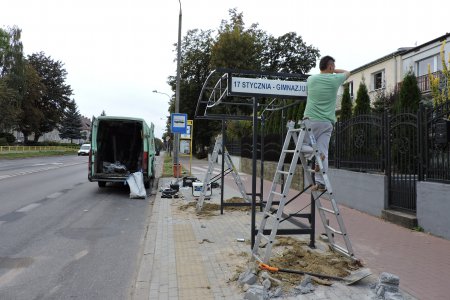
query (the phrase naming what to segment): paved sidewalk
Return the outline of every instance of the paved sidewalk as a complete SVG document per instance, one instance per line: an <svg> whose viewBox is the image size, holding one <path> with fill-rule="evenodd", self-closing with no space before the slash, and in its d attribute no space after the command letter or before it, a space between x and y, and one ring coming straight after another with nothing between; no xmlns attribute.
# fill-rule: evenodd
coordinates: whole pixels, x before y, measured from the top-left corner
<svg viewBox="0 0 450 300"><path fill-rule="evenodd" d="M418 299L450 299L448 288L450 281L450 241L425 233L410 230L347 207L340 205L341 213L355 253L377 277L381 272L390 272L400 277L400 289ZM309 203L309 194L305 194L285 208L295 212ZM193 169L199 176L202 181L207 168L207 160L193 160ZM232 193L239 194L236 186L231 176L227 176L225 183L225 193ZM243 173L241 177L248 193L251 191L251 176ZM324 232L319 216L316 216L316 233ZM271 180L264 180L264 194L268 195L271 185ZM259 192L259 177L256 184ZM293 196L298 191L292 191Z"/></svg>
<svg viewBox="0 0 450 300"><path fill-rule="evenodd" d="M170 199L162 198L159 191L153 199L148 219L148 230L144 240L143 257L137 279L133 299L244 299L244 291L237 285L236 278L247 267L251 252L250 244L251 218L248 212L226 210L222 216L219 211L212 217L196 216L193 207L186 209L179 208L193 199L191 189L181 188L184 198ZM341 207L342 213L356 253L375 274L356 285L348 286L335 281L331 287L318 285L313 293L285 299L329 300L336 299L376 299L374 291L370 286L382 271L393 273L399 276L404 299L448 299L444 282L448 282L447 272L441 273L442 278L436 278L438 285L429 284L429 277L436 275L428 267L440 260L444 266L448 266L448 252L445 247L450 246L450 242L421 233L409 231L394 225L347 208ZM430 250L437 258L427 257L428 264L420 261L424 256L416 256L414 241L418 238L432 249L439 248L440 251ZM224 199L240 195L230 175L226 177L224 191ZM193 160L193 175L202 180L207 168L207 161ZM160 178L159 188L167 186L175 178ZM220 190L215 188L211 202L219 203ZM242 179L246 185L251 184L251 177L243 174ZM418 274L419 281L411 281L407 273ZM403 239L402 234L410 237ZM416 269L419 264L423 269ZM238 241L245 238L245 242ZM264 183L270 185L270 181Z"/></svg>
<svg viewBox="0 0 450 300"><path fill-rule="evenodd" d="M159 193L155 196L144 252L144 258L142 262L134 299L234 299L244 299L244 292L238 285L236 279L247 267L251 251L250 242L250 213L241 211L225 211L222 216L218 210L210 217L202 217L196 215L193 207L185 210L179 208L191 200L191 189L182 189L183 198L173 199L161 198ZM374 276L371 279L354 286L348 286L335 281L332 286L317 286L315 292L296 297L286 297L277 299L329 300L336 299L374 299L374 292L369 286L374 280ZM163 178L159 181L161 187L167 186L173 178ZM211 202L219 203L220 196L214 191ZM237 239L246 239L242 243Z"/></svg>

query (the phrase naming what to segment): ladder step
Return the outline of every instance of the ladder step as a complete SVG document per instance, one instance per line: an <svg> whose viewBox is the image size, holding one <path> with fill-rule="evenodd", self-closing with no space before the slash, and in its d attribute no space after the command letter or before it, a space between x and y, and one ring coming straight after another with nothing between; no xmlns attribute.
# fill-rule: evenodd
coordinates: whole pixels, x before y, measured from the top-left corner
<svg viewBox="0 0 450 300"><path fill-rule="evenodd" d="M325 211L329 213L337 215L336 214L336 212L335 211L321 206L320 208L319 206L319 209Z"/></svg>
<svg viewBox="0 0 450 300"><path fill-rule="evenodd" d="M265 216L275 218L276 220L277 216L269 211L265 211L264 214Z"/></svg>
<svg viewBox="0 0 450 300"><path fill-rule="evenodd" d="M270 236L267 236L261 233L258 235L265 240L269 242L270 240Z"/></svg>
<svg viewBox="0 0 450 300"><path fill-rule="evenodd" d="M295 153L295 150L283 150L284 153Z"/></svg>
<svg viewBox="0 0 450 300"><path fill-rule="evenodd" d="M334 248L338 251L345 255L347 255L351 257L352 257L355 255L351 252L350 252L346 249L336 244L333 244L332 247Z"/></svg>
<svg viewBox="0 0 450 300"><path fill-rule="evenodd" d="M343 235L345 235L340 231L339 231L328 225L325 225L329 230L336 234Z"/></svg>
<svg viewBox="0 0 450 300"><path fill-rule="evenodd" d="M278 173L287 175L291 174L287 171L277 170Z"/></svg>
<svg viewBox="0 0 450 300"><path fill-rule="evenodd" d="M292 128L287 131L291 132L299 132L303 129L299 128Z"/></svg>
<svg viewBox="0 0 450 300"><path fill-rule="evenodd" d="M278 196L283 197L284 197L284 194L278 192L272 191L271 193Z"/></svg>

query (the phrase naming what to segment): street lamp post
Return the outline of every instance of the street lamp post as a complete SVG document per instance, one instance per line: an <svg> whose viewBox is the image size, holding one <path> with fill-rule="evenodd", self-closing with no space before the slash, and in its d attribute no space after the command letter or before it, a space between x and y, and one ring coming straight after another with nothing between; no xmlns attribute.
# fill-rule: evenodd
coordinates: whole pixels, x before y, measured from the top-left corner
<svg viewBox="0 0 450 300"><path fill-rule="evenodd" d="M166 93L157 91L158 90L154 90L151 92L155 93L162 94L168 97L169 99L169 104L171 100L172 99L170 95ZM167 143L167 147L169 151L169 157L171 154L170 149L168 144L168 140L166 140Z"/></svg>
<svg viewBox="0 0 450 300"><path fill-rule="evenodd" d="M182 16L181 1L179 0L179 15L178 32L177 55L177 69L176 88L175 111L175 113L179 113L180 90L180 72L181 50L181 32ZM173 162L177 169L178 171L179 163L178 151L179 149L179 141L180 137L179 133L175 133L175 139ZM178 172L176 172L176 177L178 182Z"/></svg>

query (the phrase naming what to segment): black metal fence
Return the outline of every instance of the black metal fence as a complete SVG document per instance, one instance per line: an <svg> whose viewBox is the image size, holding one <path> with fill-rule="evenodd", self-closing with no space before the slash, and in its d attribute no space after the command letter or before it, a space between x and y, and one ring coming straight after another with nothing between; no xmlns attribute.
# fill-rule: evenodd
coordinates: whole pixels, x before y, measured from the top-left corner
<svg viewBox="0 0 450 300"><path fill-rule="evenodd" d="M421 119L424 125L421 129L420 139L422 165L420 180L434 181L441 182L450 183L450 107L450 100L432 109L426 110L422 109Z"/></svg>
<svg viewBox="0 0 450 300"><path fill-rule="evenodd" d="M386 111L380 114L359 115L347 120L337 122L330 141L329 156L329 165L339 169L343 169L361 172L372 172L385 174L388 179L389 207L415 212L416 208L416 181L430 181L446 183L450 184L450 101L430 109L421 106L419 112L407 112L393 113ZM278 161L281 154L282 145L285 137L278 134L264 136L263 145L264 161ZM257 151L257 158L261 159L261 137L258 137L258 145L256 150L252 145L252 137L242 138L240 142L230 141L226 144L229 152L239 156L236 150L240 148L240 155L251 159L253 151Z"/></svg>
<svg viewBox="0 0 450 300"><path fill-rule="evenodd" d="M330 165L339 168L362 172L373 171L384 171L385 167L383 156L385 149L383 141L385 128L385 120L384 115L360 115L348 120L336 122L330 144L329 155Z"/></svg>
<svg viewBox="0 0 450 300"><path fill-rule="evenodd" d="M419 180L434 181L450 183L450 101L431 109L422 108L417 112L388 113L357 116L349 120L337 122L330 143L329 157L330 165L338 168L364 172L384 172L394 169L403 174L415 174Z"/></svg>
<svg viewBox="0 0 450 300"><path fill-rule="evenodd" d="M450 183L450 101L431 109L422 108L417 112L411 112L389 113L360 115L344 121L339 120L336 124L330 141L329 156L329 165L336 168L362 172L377 172L386 174L394 169L397 174L406 174L413 175L418 180ZM253 150L252 137L244 137L240 141L234 140L227 141L227 148L230 153L251 159L253 151L257 151L257 158L261 159L261 137L258 137L258 148ZM273 134L264 136L264 161L278 161L284 137L278 134Z"/></svg>

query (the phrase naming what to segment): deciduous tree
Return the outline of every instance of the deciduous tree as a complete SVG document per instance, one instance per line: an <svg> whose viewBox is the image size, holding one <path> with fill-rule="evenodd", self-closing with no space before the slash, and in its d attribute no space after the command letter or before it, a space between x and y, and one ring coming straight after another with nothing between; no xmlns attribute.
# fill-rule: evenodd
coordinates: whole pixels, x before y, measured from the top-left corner
<svg viewBox="0 0 450 300"><path fill-rule="evenodd" d="M44 118L44 114L39 107L42 100L42 96L45 92L45 87L36 71L32 65L26 62L25 67L25 81L26 83L23 98L21 102L21 110L19 116L19 121L16 127L24 135L24 144L28 143L28 136L32 133L38 130Z"/></svg>
<svg viewBox="0 0 450 300"><path fill-rule="evenodd" d="M39 108L44 115L44 119L39 128L34 133L35 143L43 133L53 131L62 120L65 109L69 107L70 103L70 97L72 94L72 89L66 82L67 71L64 68L64 64L60 61L54 61L50 56L46 56L43 52L28 55L28 60L35 69L41 78L41 82L45 87L45 91L39 104Z"/></svg>
<svg viewBox="0 0 450 300"><path fill-rule="evenodd" d="M0 29L0 106L1 110L0 123L0 130L9 130L16 124L24 91L24 72L23 49L21 38L21 31L17 26L6 29Z"/></svg>

